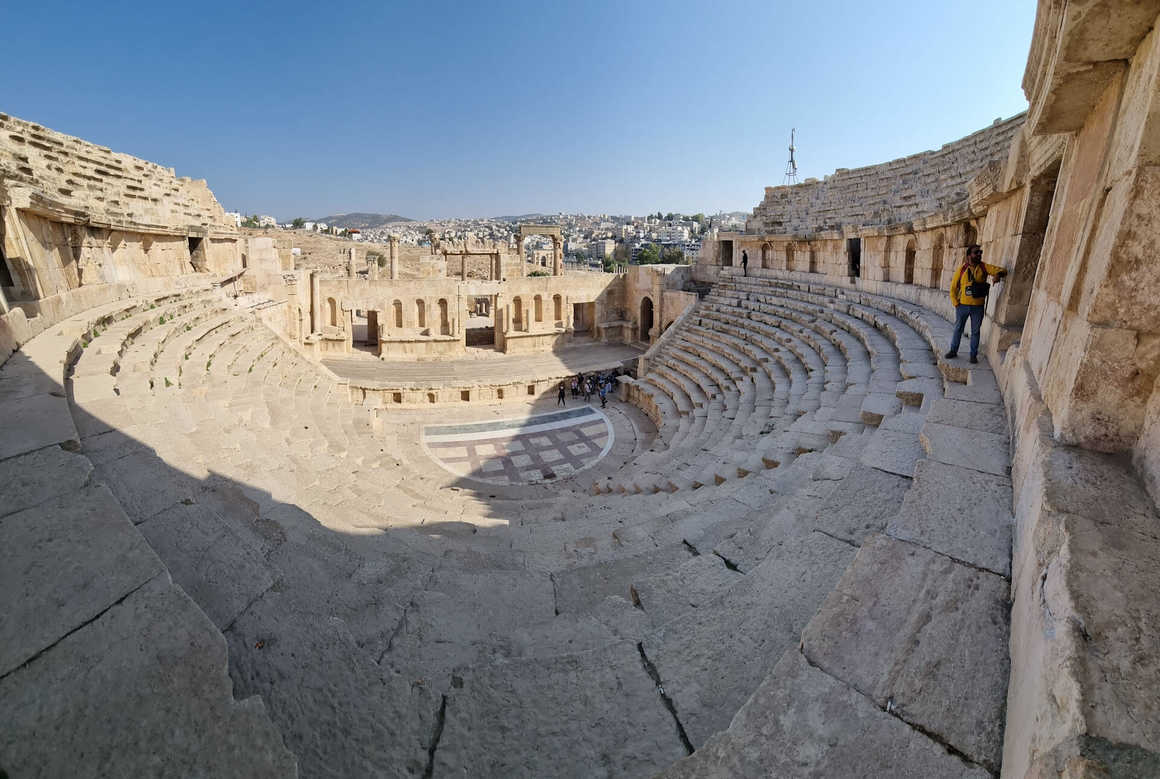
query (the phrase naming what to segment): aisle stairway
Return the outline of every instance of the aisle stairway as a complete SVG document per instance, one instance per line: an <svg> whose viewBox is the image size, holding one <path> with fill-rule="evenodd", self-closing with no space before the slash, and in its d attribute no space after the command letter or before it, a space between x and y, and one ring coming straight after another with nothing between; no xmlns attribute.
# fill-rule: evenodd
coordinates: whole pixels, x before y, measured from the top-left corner
<svg viewBox="0 0 1160 779"><path fill-rule="evenodd" d="M631 394L658 428L655 441L644 434L593 470L551 485L480 486L434 468L417 444L421 416L351 405L336 377L305 359L248 312L213 292L134 304L97 328L66 323L63 330L89 333L84 350L42 337L28 344L70 366L70 406L81 454L172 576L226 638L236 695L259 695L305 775L552 775L757 775L782 765L784 775L807 773L794 755L820 754L814 775L835 775L856 754L859 770L877 775L974 776L997 770L1005 690L1010 506L1005 422L994 380L984 364L969 373L935 359L947 323L912 305L831 287L738 279L719 283L674 333ZM610 410L625 430L644 429L635 408ZM802 712L791 723L768 712L790 703Z"/></svg>

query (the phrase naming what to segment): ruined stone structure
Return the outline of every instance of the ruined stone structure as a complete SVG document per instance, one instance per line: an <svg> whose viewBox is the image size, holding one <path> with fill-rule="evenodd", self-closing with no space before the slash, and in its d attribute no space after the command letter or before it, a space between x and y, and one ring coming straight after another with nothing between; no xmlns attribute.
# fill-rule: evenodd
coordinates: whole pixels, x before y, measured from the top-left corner
<svg viewBox="0 0 1160 779"><path fill-rule="evenodd" d="M0 145L5 270L22 274L0 317L0 614L0 770L23 775L775 776L1078 777L1160 775L1160 652L1158 646L1160 430L1153 162L1160 40L1153 29L1160 6L1042 1L1025 79L1030 111L933 152L768 192L743 233L721 236L695 267L542 277L472 275L475 248L461 247L467 270L428 279L403 276L393 252L376 280L363 261L309 272L286 267L273 241L231 238L203 185L11 119ZM1011 275L989 298L982 362L943 359L951 325L946 282L973 241ZM124 190L114 176L67 206L52 193L100 158L151 175L155 211L111 218L104 205ZM611 404L555 397L559 377L629 360ZM170 242L170 248L128 252L108 238L105 260L80 273L69 232L81 228ZM218 236L219 249L194 262L189 243L196 227ZM33 135L56 158L39 169L23 146ZM26 249L31 233L56 236L53 252ZM494 345L467 334L490 322ZM712 288L697 301L689 274ZM748 278L735 259L749 251Z"/></svg>

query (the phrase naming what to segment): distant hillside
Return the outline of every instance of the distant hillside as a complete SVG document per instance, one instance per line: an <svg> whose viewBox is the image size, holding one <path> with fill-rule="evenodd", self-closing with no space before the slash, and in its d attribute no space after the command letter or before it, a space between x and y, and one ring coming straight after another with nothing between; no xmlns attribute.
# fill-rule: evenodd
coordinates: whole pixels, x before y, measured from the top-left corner
<svg viewBox="0 0 1160 779"><path fill-rule="evenodd" d="M309 220L309 221L320 222L342 229L366 229L382 227L390 223L401 222L409 222L414 220L398 215L392 214L364 213L349 213L343 214L326 216Z"/></svg>
<svg viewBox="0 0 1160 779"><path fill-rule="evenodd" d="M494 221L521 222L525 222L541 220L547 215L540 213L530 213L532 214L513 215L493 217Z"/></svg>

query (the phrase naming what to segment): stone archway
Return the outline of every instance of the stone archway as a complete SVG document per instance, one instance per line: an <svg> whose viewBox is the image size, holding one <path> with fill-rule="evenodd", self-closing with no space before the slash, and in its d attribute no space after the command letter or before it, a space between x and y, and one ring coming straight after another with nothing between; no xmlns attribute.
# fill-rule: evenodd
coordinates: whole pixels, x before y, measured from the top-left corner
<svg viewBox="0 0 1160 779"><path fill-rule="evenodd" d="M521 224L518 229L517 240L517 255L520 259L520 267L524 268L524 241L528 236L539 235L550 238L552 242L552 275L559 275L563 274L563 246L562 235L560 227L555 225L527 224Z"/></svg>
<svg viewBox="0 0 1160 779"><path fill-rule="evenodd" d="M650 337L650 332L653 327L654 321L654 310L653 301L647 295L641 299L639 324L640 328L639 333L639 340L649 343Z"/></svg>

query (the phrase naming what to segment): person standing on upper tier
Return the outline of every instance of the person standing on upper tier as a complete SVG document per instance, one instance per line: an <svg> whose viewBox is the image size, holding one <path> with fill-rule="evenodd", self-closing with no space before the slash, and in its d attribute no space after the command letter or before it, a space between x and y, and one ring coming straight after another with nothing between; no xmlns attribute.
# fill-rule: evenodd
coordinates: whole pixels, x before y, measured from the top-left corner
<svg viewBox="0 0 1160 779"><path fill-rule="evenodd" d="M967 260L956 272L950 285L950 297L956 313L954 329L946 358L956 358L968 317L972 326L970 340L970 363L976 363L980 340L980 332L987 296L989 292L988 276L994 277L996 283L1001 282L1008 272L1000 267L982 263L983 251L976 243L967 248Z"/></svg>
<svg viewBox="0 0 1160 779"><path fill-rule="evenodd" d="M563 381L560 381L558 388L558 406L565 406L565 385Z"/></svg>
<svg viewBox="0 0 1160 779"><path fill-rule="evenodd" d="M747 277L748 256L746 250L743 250L741 263L743 270L743 275Z"/></svg>

